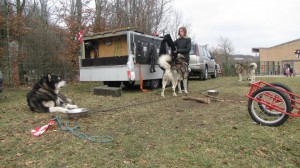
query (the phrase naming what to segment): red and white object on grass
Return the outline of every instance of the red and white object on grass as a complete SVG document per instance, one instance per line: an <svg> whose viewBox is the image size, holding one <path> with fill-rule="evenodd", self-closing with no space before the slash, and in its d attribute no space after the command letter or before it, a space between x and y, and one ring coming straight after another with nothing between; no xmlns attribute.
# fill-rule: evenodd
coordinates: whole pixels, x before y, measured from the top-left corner
<svg viewBox="0 0 300 168"><path fill-rule="evenodd" d="M33 130L31 132L33 136L38 137L44 133L50 126L54 125L55 121L55 119L51 119L48 125L45 125L41 127L37 127Z"/></svg>

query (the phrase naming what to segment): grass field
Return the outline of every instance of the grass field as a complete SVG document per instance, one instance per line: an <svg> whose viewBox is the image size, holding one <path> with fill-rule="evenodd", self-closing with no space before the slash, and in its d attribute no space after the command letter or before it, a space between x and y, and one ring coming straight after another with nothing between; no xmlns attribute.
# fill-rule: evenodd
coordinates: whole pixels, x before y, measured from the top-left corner
<svg viewBox="0 0 300 168"><path fill-rule="evenodd" d="M247 112L247 103L239 101L247 101L245 95L250 88L246 81L238 82L236 77L228 77L224 78L210 79L206 81L190 80L189 85L190 96L197 97L203 97L202 93L209 89L216 89L220 91L219 97L225 99L225 103L213 101L209 104L204 104L182 99L182 96L172 97L171 88L167 88L165 93L166 98L160 97L160 89L149 92L142 92L137 89L129 90L123 90L122 96L118 98L93 95L92 88L99 85L98 83L85 83L71 84L63 88L61 92L74 100L79 106L91 109L90 116L76 119L80 127L79 131L91 136L113 136L113 141L109 143L97 143L75 136L69 132L61 131L56 124L41 136L37 138L31 135L31 129L47 124L54 114L32 113L27 106L25 97L30 87L12 88L6 88L1 95L0 104L1 109L0 124L0 157L1 167L146 167L300 167L300 120L296 117L290 117L286 123L278 127L261 126L254 123ZM271 82L279 82L289 86L295 94L300 94L300 77L261 77L256 79ZM69 122L74 123L64 114L56 114L62 119L64 123Z"/></svg>

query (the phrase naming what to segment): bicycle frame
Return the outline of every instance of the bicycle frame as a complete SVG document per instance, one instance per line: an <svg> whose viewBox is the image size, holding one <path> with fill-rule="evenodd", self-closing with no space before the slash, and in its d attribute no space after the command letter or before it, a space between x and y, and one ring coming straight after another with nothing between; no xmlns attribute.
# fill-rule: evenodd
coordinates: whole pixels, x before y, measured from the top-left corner
<svg viewBox="0 0 300 168"><path fill-rule="evenodd" d="M283 113L287 115L296 117L300 117L300 101L297 100L295 100L300 98L300 96L295 94L291 92L289 92L284 89L280 87L277 87L266 82L261 81L257 81L257 82L252 83L251 87L249 91L245 96L261 104L266 105L266 107L270 109L274 109L279 112ZM251 96L253 92L260 88L264 87L266 86L278 89L280 91L285 93L289 95L289 99L291 102L292 109L293 108L299 110L295 113L292 112L293 110L289 113L278 107L272 103L269 103L257 98L255 98ZM275 97L277 96L272 96L271 94L266 93L265 95L269 97L269 98L273 98L275 100L272 102L278 101L282 100ZM292 97L293 95L295 98L294 100Z"/></svg>

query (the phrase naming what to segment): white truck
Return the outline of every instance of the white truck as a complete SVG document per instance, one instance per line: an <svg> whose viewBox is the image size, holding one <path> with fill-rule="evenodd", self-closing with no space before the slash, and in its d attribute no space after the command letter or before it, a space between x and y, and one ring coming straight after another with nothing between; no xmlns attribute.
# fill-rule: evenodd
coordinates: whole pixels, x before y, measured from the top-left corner
<svg viewBox="0 0 300 168"><path fill-rule="evenodd" d="M217 76L217 66L215 61L215 57L211 55L209 51L208 50L206 45L199 45L195 43L191 45L190 57L189 66L190 70L191 68L190 76L197 76L201 79L199 80L207 80L209 75L210 76L213 78L216 78Z"/></svg>
<svg viewBox="0 0 300 168"><path fill-rule="evenodd" d="M142 87L147 86L151 89L155 89L160 87L163 73L162 69L157 64L159 49L161 44L162 38L144 34L130 29L122 29L113 31L90 34L83 37L82 54L80 61L80 81L103 81L106 85L114 87L120 87L121 83L127 87L131 87L138 81Z"/></svg>

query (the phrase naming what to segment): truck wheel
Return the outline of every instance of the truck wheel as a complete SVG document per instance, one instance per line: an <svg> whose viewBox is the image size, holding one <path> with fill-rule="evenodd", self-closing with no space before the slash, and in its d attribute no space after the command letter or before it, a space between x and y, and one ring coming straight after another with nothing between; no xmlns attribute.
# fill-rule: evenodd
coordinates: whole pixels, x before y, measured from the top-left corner
<svg viewBox="0 0 300 168"><path fill-rule="evenodd" d="M210 77L215 78L217 77L217 71L218 70L214 69L214 74Z"/></svg>
<svg viewBox="0 0 300 168"><path fill-rule="evenodd" d="M152 79L154 80L150 80L150 86L149 84L150 89L158 89L160 87L161 81L162 80L156 79Z"/></svg>
<svg viewBox="0 0 300 168"><path fill-rule="evenodd" d="M207 66L204 71L205 72L200 72L199 76L200 80L207 80L208 78L208 71Z"/></svg>
<svg viewBox="0 0 300 168"><path fill-rule="evenodd" d="M127 88L130 89L134 87L135 83L135 81L130 82L128 81L123 81L123 85Z"/></svg>

